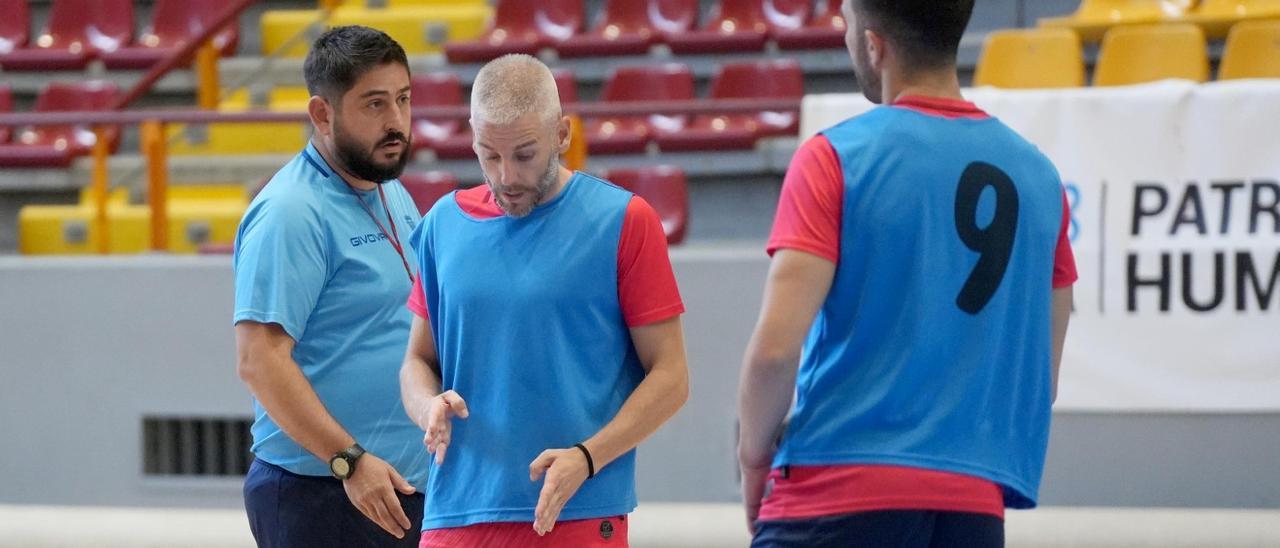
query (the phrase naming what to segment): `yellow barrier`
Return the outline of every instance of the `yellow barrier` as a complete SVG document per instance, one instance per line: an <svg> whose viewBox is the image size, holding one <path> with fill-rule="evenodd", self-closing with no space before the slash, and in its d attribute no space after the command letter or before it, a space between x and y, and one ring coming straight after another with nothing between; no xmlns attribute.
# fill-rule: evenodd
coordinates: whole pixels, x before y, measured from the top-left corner
<svg viewBox="0 0 1280 548"><path fill-rule="evenodd" d="M100 237L107 237L105 253L118 254L142 253L150 250L154 242L152 227L154 223L147 205L133 205L126 202L123 189L115 189L112 193L107 209L107 220L104 225L95 221L95 205L87 202L75 205L53 206L24 206L19 213L19 252L28 255L81 255L98 253L94 243ZM230 189L218 189L203 199L185 197L207 193L208 189L176 187L168 202L169 221L161 238L167 241L167 251L174 253L194 253L204 244L227 245L232 243L248 202L241 186L239 197L218 197L233 193Z"/></svg>
<svg viewBox="0 0 1280 548"><path fill-rule="evenodd" d="M445 42L471 39L479 36L486 28L494 10L485 4L471 3L461 5L450 2L432 5L406 5L402 7L372 8L343 6L334 10L326 26L361 25L382 30L393 38L411 55L435 53L441 52ZM263 55L275 53L309 26L322 20L324 12L320 10L268 10L261 17ZM277 54L286 57L304 57L315 37L307 36Z"/></svg>
<svg viewBox="0 0 1280 548"><path fill-rule="evenodd" d="M488 6L487 0L340 0L341 7L364 8L374 9L386 7L392 8L421 6L444 7L467 6Z"/></svg>

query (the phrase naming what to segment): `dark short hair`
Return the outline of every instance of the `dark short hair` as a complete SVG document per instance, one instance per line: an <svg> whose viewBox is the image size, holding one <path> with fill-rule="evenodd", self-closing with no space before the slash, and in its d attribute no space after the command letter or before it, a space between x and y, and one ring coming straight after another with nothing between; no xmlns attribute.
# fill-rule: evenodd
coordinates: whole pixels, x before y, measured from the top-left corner
<svg viewBox="0 0 1280 548"><path fill-rule="evenodd" d="M932 69L955 64L959 44L970 19L974 4L974 0L851 0L853 9L862 25L879 33L896 48L908 68Z"/></svg>
<svg viewBox="0 0 1280 548"><path fill-rule="evenodd" d="M405 52L399 44L384 32L364 26L340 26L329 30L316 39L304 62L304 78L309 94L323 96L336 106L344 94L351 89L362 75L375 68L390 63L398 63L409 70Z"/></svg>

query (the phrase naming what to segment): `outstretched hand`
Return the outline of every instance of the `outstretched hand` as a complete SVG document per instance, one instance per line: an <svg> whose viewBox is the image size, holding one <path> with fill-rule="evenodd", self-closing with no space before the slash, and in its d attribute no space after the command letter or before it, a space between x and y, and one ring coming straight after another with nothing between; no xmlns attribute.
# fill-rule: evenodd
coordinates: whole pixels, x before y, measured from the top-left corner
<svg viewBox="0 0 1280 548"><path fill-rule="evenodd" d="M552 530L564 506L588 477L588 464L585 456L579 449L571 447L564 449L549 449L540 454L530 465L530 480L535 482L546 476L535 511L534 529L539 536L544 535Z"/></svg>
<svg viewBox="0 0 1280 548"><path fill-rule="evenodd" d="M449 390L432 398L427 411L427 426L423 441L429 453L435 454L435 462L437 466L443 464L448 447L451 441L451 431L452 421L454 417L465 419L470 415L466 404L462 397L453 390Z"/></svg>

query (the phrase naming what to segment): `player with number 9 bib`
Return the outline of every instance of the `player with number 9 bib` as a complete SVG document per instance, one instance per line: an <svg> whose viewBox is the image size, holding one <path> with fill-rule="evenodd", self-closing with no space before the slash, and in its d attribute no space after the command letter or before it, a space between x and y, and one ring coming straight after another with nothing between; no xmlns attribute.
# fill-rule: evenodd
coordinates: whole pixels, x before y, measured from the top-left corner
<svg viewBox="0 0 1280 548"><path fill-rule="evenodd" d="M1055 167L1035 146L961 96L954 65L956 46L972 9L972 1L904 2L853 0L845 3L855 70L868 98L883 105L822 131L802 145L787 172L768 249L773 258L761 316L746 357L740 401L742 426L739 448L748 518L758 546L860 546L1003 545L1003 508L1034 508L1046 452L1057 363L1076 273L1068 239L1069 219L1064 190ZM922 37L950 36L953 42L912 43Z"/></svg>

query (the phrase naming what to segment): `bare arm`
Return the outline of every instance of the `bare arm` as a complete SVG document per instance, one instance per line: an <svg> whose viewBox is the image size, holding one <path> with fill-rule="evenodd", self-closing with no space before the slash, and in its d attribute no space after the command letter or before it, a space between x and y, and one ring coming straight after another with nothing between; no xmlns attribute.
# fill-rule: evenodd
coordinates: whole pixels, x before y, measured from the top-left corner
<svg viewBox="0 0 1280 548"><path fill-rule="evenodd" d="M291 355L295 342L279 324L242 321L236 324L237 358L237 369L239 376L275 423L293 440L325 463L331 456L356 442L329 413Z"/></svg>
<svg viewBox="0 0 1280 548"><path fill-rule="evenodd" d="M739 405L740 431L739 458L744 467L768 467L774 452L774 444L791 403L802 345L808 332L830 288L834 276L835 264L828 260L806 252L784 249L774 255L766 284L761 313L746 352L740 384Z"/></svg>
<svg viewBox="0 0 1280 548"><path fill-rule="evenodd" d="M635 447L652 434L678 411L688 399L689 385L687 364L680 318L676 317L658 323L631 328L631 337L646 376L624 403L615 417L593 436L581 443L591 452L597 471Z"/></svg>
<svg viewBox="0 0 1280 548"><path fill-rule="evenodd" d="M1052 401L1056 401L1058 390L1059 369L1068 325L1072 308L1073 294L1072 285L1052 290L1051 318L1052 330L1052 354L1051 358L1052 376Z"/></svg>
<svg viewBox="0 0 1280 548"><path fill-rule="evenodd" d="M356 442L327 410L291 355L295 342L279 324L243 321L236 324L238 374L274 422L293 440L324 462ZM353 505L395 538L403 538L411 523L394 494L396 490L409 495L415 490L394 468L377 456L370 453L361 457L350 477L343 481L344 489Z"/></svg>
<svg viewBox="0 0 1280 548"><path fill-rule="evenodd" d="M592 456L592 463L597 472L639 444L673 416L688 398L688 373L680 318L675 318L630 329L631 337L646 376L628 398L613 419L589 439L581 442ZM588 478L589 466L585 455L575 447L545 450L530 465L530 479L534 482L546 476L535 511L534 529L540 535L550 531L565 504Z"/></svg>
<svg viewBox="0 0 1280 548"><path fill-rule="evenodd" d="M441 378L437 352L430 329L430 325L427 320L415 314L412 321L408 345L400 373L401 394L404 407L412 420L425 432L428 428L426 412L429 408L432 399L440 394Z"/></svg>
<svg viewBox="0 0 1280 548"><path fill-rule="evenodd" d="M835 264L829 260L803 251L783 249L775 252L766 283L760 316L745 354L739 392L739 459L742 470L742 487L749 531L753 531L769 469L786 415L791 405L803 342L830 289L834 276Z"/></svg>

